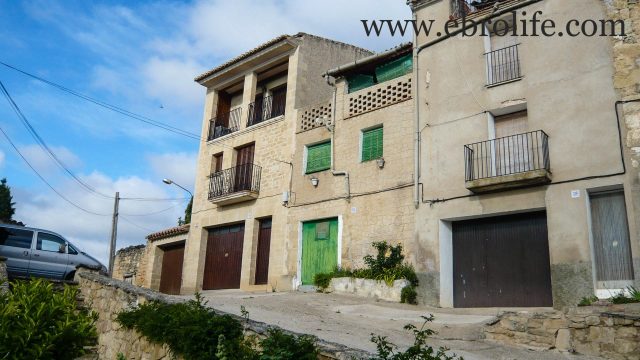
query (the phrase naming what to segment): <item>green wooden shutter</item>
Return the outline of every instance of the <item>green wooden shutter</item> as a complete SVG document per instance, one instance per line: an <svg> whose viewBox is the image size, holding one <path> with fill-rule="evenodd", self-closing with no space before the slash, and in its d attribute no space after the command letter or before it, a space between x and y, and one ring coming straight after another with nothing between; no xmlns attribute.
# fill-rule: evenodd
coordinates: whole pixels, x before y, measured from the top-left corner
<svg viewBox="0 0 640 360"><path fill-rule="evenodd" d="M309 146L307 150L307 157L306 172L307 174L321 171L329 169L331 166L331 142L327 142L325 143Z"/></svg>
<svg viewBox="0 0 640 360"><path fill-rule="evenodd" d="M362 161L368 161L381 158L383 155L383 128L381 127L376 129L368 130L363 132L362 149Z"/></svg>

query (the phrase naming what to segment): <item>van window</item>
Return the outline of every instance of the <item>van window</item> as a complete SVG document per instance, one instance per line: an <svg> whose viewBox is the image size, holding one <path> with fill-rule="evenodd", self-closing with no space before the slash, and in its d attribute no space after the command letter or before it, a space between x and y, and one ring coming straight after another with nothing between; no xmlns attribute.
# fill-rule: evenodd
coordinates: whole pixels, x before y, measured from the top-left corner
<svg viewBox="0 0 640 360"><path fill-rule="evenodd" d="M64 240L57 236L51 234L38 232L37 241L37 250L49 251L54 252L59 252L60 246L66 244L65 240Z"/></svg>
<svg viewBox="0 0 640 360"><path fill-rule="evenodd" d="M31 245L33 237L33 232L28 230L17 229L0 227L0 245L29 249Z"/></svg>
<svg viewBox="0 0 640 360"><path fill-rule="evenodd" d="M75 249L71 244L67 244L68 253L73 255L77 255L78 254L78 250Z"/></svg>

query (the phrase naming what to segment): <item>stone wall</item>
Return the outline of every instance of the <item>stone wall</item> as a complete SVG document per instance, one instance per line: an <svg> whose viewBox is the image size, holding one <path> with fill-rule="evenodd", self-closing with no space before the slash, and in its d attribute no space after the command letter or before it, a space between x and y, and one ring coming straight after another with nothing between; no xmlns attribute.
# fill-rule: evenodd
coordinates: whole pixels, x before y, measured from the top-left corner
<svg viewBox="0 0 640 360"><path fill-rule="evenodd" d="M124 310L149 301L157 301L171 303L186 301L186 299L162 294L155 291L135 286L126 282L103 276L81 267L77 272L75 279L79 284L79 288L85 303L98 313L97 329L99 334L98 345L99 359L116 359L118 353L124 354L127 359L159 359L170 358L170 354L165 346L149 343L146 338L136 331L123 329L115 320L118 313ZM342 345L319 340L318 344L320 351L319 359L334 359L338 360L355 359L368 359L372 354L348 348ZM254 335L263 336L271 326L257 321L249 320L247 325L248 335ZM239 320L244 321L244 319L234 315L230 315ZM225 314L218 310L217 314ZM298 335L291 332L285 331L287 333Z"/></svg>
<svg viewBox="0 0 640 360"><path fill-rule="evenodd" d="M640 359L640 304L579 307L568 308L564 311L532 312L525 311L515 312L506 312L499 316L497 321L485 329L486 339L509 344L513 344L535 349L556 349L563 352L577 353L595 356L599 356L609 359Z"/></svg>
<svg viewBox="0 0 640 360"><path fill-rule="evenodd" d="M130 278L131 283L140 286L144 284L146 272L146 249L145 245L134 245L136 246L131 246L118 250L115 256L113 273L112 276L114 279L123 280Z"/></svg>
<svg viewBox="0 0 640 360"><path fill-rule="evenodd" d="M341 278L332 278L330 284L326 291L333 292L340 294L350 294L358 296L396 302L400 302L402 289L411 283L407 280L396 280L393 282L393 286L388 286L384 281L356 278L345 277Z"/></svg>

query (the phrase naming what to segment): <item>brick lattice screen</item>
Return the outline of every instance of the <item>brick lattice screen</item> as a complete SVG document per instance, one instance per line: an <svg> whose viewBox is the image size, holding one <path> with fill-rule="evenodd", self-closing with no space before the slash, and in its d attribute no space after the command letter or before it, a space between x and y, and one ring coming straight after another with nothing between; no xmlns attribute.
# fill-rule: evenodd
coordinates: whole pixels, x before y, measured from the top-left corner
<svg viewBox="0 0 640 360"><path fill-rule="evenodd" d="M407 76L396 79L365 89L359 91L351 95L348 100L348 117L351 117L380 108L411 99L412 77Z"/></svg>

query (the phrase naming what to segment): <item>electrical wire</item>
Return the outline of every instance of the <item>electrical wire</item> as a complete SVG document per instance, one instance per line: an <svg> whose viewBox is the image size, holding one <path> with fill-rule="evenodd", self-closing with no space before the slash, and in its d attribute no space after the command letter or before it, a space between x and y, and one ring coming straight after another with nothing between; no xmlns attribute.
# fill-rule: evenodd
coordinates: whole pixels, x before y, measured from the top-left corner
<svg viewBox="0 0 640 360"><path fill-rule="evenodd" d="M11 107L26 128L29 133L43 150L56 164L58 166L70 176L86 190L105 199L114 199L114 197L100 192L82 180L69 169L50 148L28 120L18 105L13 99L4 84L0 80L0 90L3 94ZM183 200L187 198L145 198L123 197L120 200L145 201L170 201Z"/></svg>
<svg viewBox="0 0 640 360"><path fill-rule="evenodd" d="M125 116L162 129L183 136L206 143L208 140L203 138L196 134L190 132L161 122L125 109L98 99L96 99L78 92L59 84L23 70L0 60L0 64L10 69L67 93L97 105ZM280 163L292 164L289 162L273 158L265 157L258 154L255 157ZM236 149L232 146L220 143L215 144L229 149L234 150Z"/></svg>
<svg viewBox="0 0 640 360"><path fill-rule="evenodd" d="M132 221L128 219L124 216L120 215L119 218L120 218L131 225L132 225L142 230L146 231L150 233L154 232L157 230L152 230L145 227L139 225Z"/></svg>
<svg viewBox="0 0 640 360"><path fill-rule="evenodd" d="M109 199L114 197L102 193L97 190L83 181L70 170L51 149L42 138L28 120L17 104L13 99L1 80L0 82L0 89L8 102L29 133L44 152L47 153L54 162L58 166L70 176L79 184L88 191L101 197Z"/></svg>
<svg viewBox="0 0 640 360"><path fill-rule="evenodd" d="M155 215L168 211L177 207L182 204L184 204L184 202L180 202L162 210L157 211L149 213L139 214L133 214L119 213L122 215L133 217L143 217Z"/></svg>
<svg viewBox="0 0 640 360"><path fill-rule="evenodd" d="M111 216L111 214L103 214L94 212L86 209L78 205L63 195L52 186L32 165L19 150L13 142L5 131L0 126L0 130L9 143L22 159L41 180L55 193L61 198L68 203L74 207L82 211L93 215L100 216Z"/></svg>

